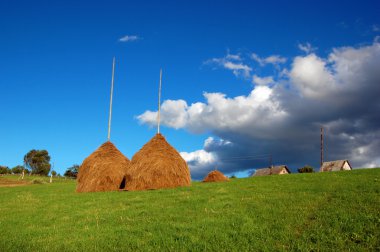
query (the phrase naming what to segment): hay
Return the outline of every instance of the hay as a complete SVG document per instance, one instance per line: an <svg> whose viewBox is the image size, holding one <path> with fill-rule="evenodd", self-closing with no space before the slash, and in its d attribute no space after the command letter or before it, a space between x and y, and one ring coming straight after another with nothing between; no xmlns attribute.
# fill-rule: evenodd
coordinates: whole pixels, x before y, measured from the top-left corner
<svg viewBox="0 0 380 252"><path fill-rule="evenodd" d="M127 172L129 168L130 162L110 141L103 144L89 156L85 159L79 169L77 180L77 185L76 192L88 192L109 191L118 190L123 180L124 176Z"/></svg>
<svg viewBox="0 0 380 252"><path fill-rule="evenodd" d="M203 182L216 182L229 181L229 178L227 177L222 173L220 171L214 170L215 171L211 171L204 179Z"/></svg>
<svg viewBox="0 0 380 252"><path fill-rule="evenodd" d="M190 174L187 164L177 151L168 143L162 135L158 133L135 154L132 159L130 169L127 176L127 178L125 190L144 190L166 188L172 188L182 186L190 186L191 181Z"/></svg>

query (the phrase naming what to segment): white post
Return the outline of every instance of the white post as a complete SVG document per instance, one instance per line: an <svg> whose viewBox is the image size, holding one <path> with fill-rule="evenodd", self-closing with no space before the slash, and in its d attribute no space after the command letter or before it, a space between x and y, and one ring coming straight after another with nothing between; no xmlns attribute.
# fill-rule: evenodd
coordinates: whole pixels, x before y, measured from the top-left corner
<svg viewBox="0 0 380 252"><path fill-rule="evenodd" d="M53 177L52 173L54 166L54 162L51 170L50 183L52 183L52 175Z"/></svg>
<svg viewBox="0 0 380 252"><path fill-rule="evenodd" d="M25 165L26 165L24 160L24 164L22 172L21 180L22 180L24 179L24 175L25 171L24 173L25 169Z"/></svg>
<svg viewBox="0 0 380 252"><path fill-rule="evenodd" d="M112 75L111 86L110 103L109 119L108 126L108 141L110 141L111 124L112 114L112 102L113 94L114 78L115 62L115 56L113 59Z"/></svg>
<svg viewBox="0 0 380 252"><path fill-rule="evenodd" d="M157 132L159 135L160 131L160 109L161 105L160 104L161 98L161 94L162 78L162 69L160 69L160 77L158 97L158 106L157 123Z"/></svg>

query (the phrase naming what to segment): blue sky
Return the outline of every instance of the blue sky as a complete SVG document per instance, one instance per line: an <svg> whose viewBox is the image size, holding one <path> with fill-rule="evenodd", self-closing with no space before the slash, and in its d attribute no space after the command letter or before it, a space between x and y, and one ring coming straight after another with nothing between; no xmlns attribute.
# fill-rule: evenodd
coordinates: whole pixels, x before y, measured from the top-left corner
<svg viewBox="0 0 380 252"><path fill-rule="evenodd" d="M319 158L318 147L319 125L323 125L331 131L328 156L337 159L349 158L356 167L380 165L380 156L369 151L378 148L380 127L377 123L379 103L374 100L370 108L360 110L358 104L371 98L379 89L378 74L374 71L362 73L363 65L376 68L380 29L380 5L378 1L319 2L297 1L211 1L142 1L134 3L121 1L12 1L0 2L0 89L2 101L0 108L0 164L12 167L22 163L23 156L31 149L48 149L56 170L61 174L73 164L78 164L107 139L108 108L112 61L113 55L117 59L111 140L129 159L156 133L149 117L138 117L148 111L156 111L159 68L163 67L163 86L162 99L174 101L167 109L163 119L162 132L173 146L185 155L191 167L194 178L199 178L216 166L226 173L248 174L251 169L266 165L265 161L240 159L273 152L274 163L288 164L293 170L304 164L318 166ZM197 125L188 119L184 123L170 113L183 114L186 118L193 115L186 110L175 110L181 107L178 101L184 101L189 108L194 103L204 103L209 110L217 111L203 94L223 94L233 100L237 97L247 98L254 89L259 97L268 90L271 102L266 113L284 113L288 119L280 118L274 122L272 116L262 116L259 124L264 126L256 129L257 109L252 112L252 129L248 130L246 121L239 125L241 117L229 117L225 125L222 116L234 110L228 100L219 99L215 106L227 108L219 113L197 114L198 122L203 122L204 117L214 118L220 125L213 125L209 122ZM356 91L343 71L343 58L348 61L351 54L358 55L351 60L360 59L360 67L348 66L356 76L372 76ZM352 91L361 97L331 103L329 107L322 107L328 97L323 90L336 90L337 84L348 98ZM250 108L268 100L248 99L244 104ZM316 68L306 77L301 70L309 64ZM321 86L310 90L306 85L314 85L315 78L322 81ZM119 41L126 36L138 36L134 41ZM294 122L303 119L305 127L299 128ZM316 71L320 65L331 77ZM295 132L291 139L269 136L290 135ZM245 114L244 107L236 112L240 116ZM355 119L354 129L346 126ZM239 156L239 161L229 162ZM308 116L296 117L307 112Z"/></svg>

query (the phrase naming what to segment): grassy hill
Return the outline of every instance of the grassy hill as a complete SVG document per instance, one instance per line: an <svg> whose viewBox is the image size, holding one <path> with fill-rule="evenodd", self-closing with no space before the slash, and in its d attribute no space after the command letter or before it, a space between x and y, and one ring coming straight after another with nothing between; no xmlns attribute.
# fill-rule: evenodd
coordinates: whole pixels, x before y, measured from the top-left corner
<svg viewBox="0 0 380 252"><path fill-rule="evenodd" d="M0 187L0 251L159 251L302 251L380 251L380 169L366 169L344 172L305 174L297 174L239 179L234 179L226 183L207 183L194 182L190 188L136 192L75 193L75 181L65 180L57 180L50 184L35 184L13 187ZM14 177L0 177L0 184L9 179L18 179Z"/></svg>

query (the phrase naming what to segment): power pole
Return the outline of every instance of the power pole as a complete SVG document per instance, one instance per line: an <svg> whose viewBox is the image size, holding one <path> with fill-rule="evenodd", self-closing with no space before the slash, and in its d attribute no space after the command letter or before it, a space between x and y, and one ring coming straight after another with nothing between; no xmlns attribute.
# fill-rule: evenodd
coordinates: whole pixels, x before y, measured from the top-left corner
<svg viewBox="0 0 380 252"><path fill-rule="evenodd" d="M272 168L273 166L272 155L271 153L269 158L270 166L268 167Z"/></svg>
<svg viewBox="0 0 380 252"><path fill-rule="evenodd" d="M324 154L324 146L323 139L324 141L323 136L323 126L321 126L321 134L320 138L321 136L320 141L321 139L320 152L321 156L320 157L320 167L322 168L323 163L324 159L323 161L324 158L323 156Z"/></svg>

